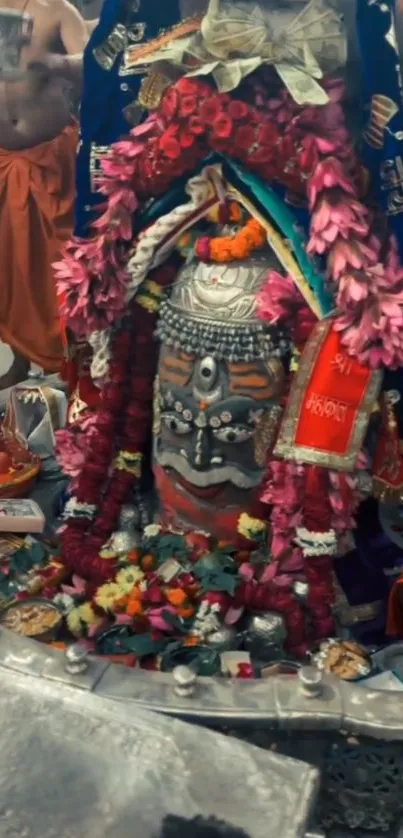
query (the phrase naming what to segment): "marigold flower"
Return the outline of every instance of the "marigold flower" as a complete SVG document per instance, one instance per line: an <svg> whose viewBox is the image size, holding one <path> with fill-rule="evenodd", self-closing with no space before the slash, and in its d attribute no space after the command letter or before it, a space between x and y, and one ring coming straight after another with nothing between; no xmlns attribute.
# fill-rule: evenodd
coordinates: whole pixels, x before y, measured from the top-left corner
<svg viewBox="0 0 403 838"><path fill-rule="evenodd" d="M126 613L131 617L137 617L143 615L144 609L140 599L130 598L127 606Z"/></svg>
<svg viewBox="0 0 403 838"><path fill-rule="evenodd" d="M135 549L130 551L127 555L127 561L131 563L136 565L139 564L141 557L141 551L137 548Z"/></svg>
<svg viewBox="0 0 403 838"><path fill-rule="evenodd" d="M134 586L144 578L144 573L139 567L131 566L121 569L116 577L116 582L124 593L130 594Z"/></svg>
<svg viewBox="0 0 403 838"><path fill-rule="evenodd" d="M176 588L172 589L169 589L165 592L166 598L170 604L178 607L183 606L187 599L186 593L180 588Z"/></svg>
<svg viewBox="0 0 403 838"><path fill-rule="evenodd" d="M141 567L143 571L148 572L149 572L155 569L157 562L156 563L156 558L151 554L146 554L141 560Z"/></svg>
<svg viewBox="0 0 403 838"><path fill-rule="evenodd" d="M119 585L112 582L101 586L96 592L94 599L97 605L105 611L110 612L114 611L115 602L122 596L122 591Z"/></svg>

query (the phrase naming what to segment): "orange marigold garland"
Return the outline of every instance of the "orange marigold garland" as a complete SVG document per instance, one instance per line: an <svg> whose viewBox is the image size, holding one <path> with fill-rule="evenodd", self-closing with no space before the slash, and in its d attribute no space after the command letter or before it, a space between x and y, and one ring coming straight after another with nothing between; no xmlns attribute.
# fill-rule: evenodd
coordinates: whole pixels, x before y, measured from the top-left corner
<svg viewBox="0 0 403 838"><path fill-rule="evenodd" d="M195 249L196 256L201 260L205 262L227 263L234 261L243 261L249 258L252 253L265 245L267 238L264 227L254 218L248 220L244 227L232 236L214 237L204 236L198 239Z"/></svg>

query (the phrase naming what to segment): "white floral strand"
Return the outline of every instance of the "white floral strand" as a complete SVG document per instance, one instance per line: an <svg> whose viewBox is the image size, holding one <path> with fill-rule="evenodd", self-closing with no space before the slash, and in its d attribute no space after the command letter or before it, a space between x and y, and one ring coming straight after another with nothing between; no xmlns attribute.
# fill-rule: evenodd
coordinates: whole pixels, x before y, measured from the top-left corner
<svg viewBox="0 0 403 838"><path fill-rule="evenodd" d="M297 536L294 542L302 549L304 557L327 555L335 555L337 551L337 538L334 529L327 532L321 532L317 533L303 528L297 528L296 532Z"/></svg>
<svg viewBox="0 0 403 838"><path fill-rule="evenodd" d="M64 509L63 514L63 519L67 519L71 517L82 517L93 518L97 510L96 506L85 503L79 502L76 497L72 496L67 502Z"/></svg>
<svg viewBox="0 0 403 838"><path fill-rule="evenodd" d="M89 337L89 343L92 348L91 377L93 381L97 386L101 387L108 375L110 361L111 359L111 342L112 328L108 328L102 331L93 331Z"/></svg>

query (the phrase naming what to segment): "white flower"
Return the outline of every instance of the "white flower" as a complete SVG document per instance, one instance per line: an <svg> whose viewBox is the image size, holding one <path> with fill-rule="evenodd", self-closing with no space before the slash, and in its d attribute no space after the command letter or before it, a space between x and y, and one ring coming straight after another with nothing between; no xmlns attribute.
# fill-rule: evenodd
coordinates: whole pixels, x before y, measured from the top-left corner
<svg viewBox="0 0 403 838"><path fill-rule="evenodd" d="M156 524L150 524L144 528L144 534L145 538L149 539L154 538L158 536L161 530L161 526L160 526Z"/></svg>
<svg viewBox="0 0 403 838"><path fill-rule="evenodd" d="M61 593L56 595L53 599L53 603L61 610L64 615L68 614L68 613L75 605L73 597L68 594Z"/></svg>

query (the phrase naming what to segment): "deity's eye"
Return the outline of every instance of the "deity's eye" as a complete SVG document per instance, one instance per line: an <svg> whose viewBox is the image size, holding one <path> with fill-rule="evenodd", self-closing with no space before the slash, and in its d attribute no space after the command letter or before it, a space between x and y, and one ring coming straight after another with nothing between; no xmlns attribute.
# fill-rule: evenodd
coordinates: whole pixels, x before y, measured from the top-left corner
<svg viewBox="0 0 403 838"><path fill-rule="evenodd" d="M173 433L179 435L184 435L190 433L191 429L191 423L184 421L173 414L163 414L161 418L167 428Z"/></svg>
<svg viewBox="0 0 403 838"><path fill-rule="evenodd" d="M214 429L213 432L214 436L218 441L226 443L240 443L250 439L253 435L255 430L241 425L231 425L233 426L222 427L218 429Z"/></svg>

